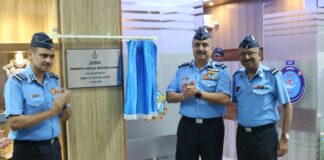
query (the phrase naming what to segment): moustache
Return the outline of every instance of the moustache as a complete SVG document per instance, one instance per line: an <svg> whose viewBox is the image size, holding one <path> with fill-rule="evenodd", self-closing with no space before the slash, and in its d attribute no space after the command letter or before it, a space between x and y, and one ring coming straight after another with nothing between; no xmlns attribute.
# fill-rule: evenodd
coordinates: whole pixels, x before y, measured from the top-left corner
<svg viewBox="0 0 324 160"><path fill-rule="evenodd" d="M206 52L204 51L197 51L196 54L205 54L206 56Z"/></svg>
<svg viewBox="0 0 324 160"><path fill-rule="evenodd" d="M43 66L51 66L51 64L47 63L43 63Z"/></svg>
<svg viewBox="0 0 324 160"><path fill-rule="evenodd" d="M253 62L253 60L245 60L242 62L248 63L249 62Z"/></svg>

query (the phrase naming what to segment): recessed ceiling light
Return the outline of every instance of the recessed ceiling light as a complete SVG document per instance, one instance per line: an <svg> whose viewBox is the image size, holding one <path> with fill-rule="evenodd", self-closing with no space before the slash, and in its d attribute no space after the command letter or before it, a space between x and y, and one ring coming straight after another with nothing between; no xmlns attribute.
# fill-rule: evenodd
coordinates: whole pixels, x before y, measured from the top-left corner
<svg viewBox="0 0 324 160"><path fill-rule="evenodd" d="M209 6L213 6L215 4L213 2L209 2Z"/></svg>

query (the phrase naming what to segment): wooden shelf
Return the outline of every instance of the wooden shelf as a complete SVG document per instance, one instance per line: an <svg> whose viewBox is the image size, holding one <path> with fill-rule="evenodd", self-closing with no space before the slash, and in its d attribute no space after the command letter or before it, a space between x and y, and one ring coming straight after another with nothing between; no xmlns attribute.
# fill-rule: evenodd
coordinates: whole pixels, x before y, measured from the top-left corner
<svg viewBox="0 0 324 160"><path fill-rule="evenodd" d="M0 43L0 53L5 53L19 51L28 51L30 44L31 43ZM55 51L56 50L58 49L58 45L56 44L54 44Z"/></svg>
<svg viewBox="0 0 324 160"><path fill-rule="evenodd" d="M29 47L29 43L0 43L0 53L6 52L7 54L7 52L22 51L27 51Z"/></svg>

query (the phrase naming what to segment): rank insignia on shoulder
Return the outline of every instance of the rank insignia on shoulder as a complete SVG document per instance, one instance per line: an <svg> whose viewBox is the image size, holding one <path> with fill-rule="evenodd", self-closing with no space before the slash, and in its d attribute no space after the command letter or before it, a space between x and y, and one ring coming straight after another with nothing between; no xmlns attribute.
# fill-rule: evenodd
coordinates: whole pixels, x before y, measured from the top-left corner
<svg viewBox="0 0 324 160"><path fill-rule="evenodd" d="M275 74L279 72L278 70L274 68L270 68L269 70L272 74L276 75Z"/></svg>
<svg viewBox="0 0 324 160"><path fill-rule="evenodd" d="M217 64L214 66L218 66L222 68L223 69L227 67L224 63L219 63L221 64Z"/></svg>
<svg viewBox="0 0 324 160"><path fill-rule="evenodd" d="M244 73L242 72L244 71L239 70L237 71L233 74L233 77L237 75L238 74Z"/></svg>
<svg viewBox="0 0 324 160"><path fill-rule="evenodd" d="M40 97L40 95L41 94L38 93L30 95L30 98L33 98Z"/></svg>
<svg viewBox="0 0 324 160"><path fill-rule="evenodd" d="M185 67L185 66L189 66L191 63L192 62L187 62L185 63L184 63L178 66L178 68Z"/></svg>
<svg viewBox="0 0 324 160"><path fill-rule="evenodd" d="M56 75L56 74L52 72L48 72L49 76L52 78L59 79L58 75Z"/></svg>
<svg viewBox="0 0 324 160"><path fill-rule="evenodd" d="M14 75L11 77L20 82L27 79L27 78L23 73L19 73Z"/></svg>

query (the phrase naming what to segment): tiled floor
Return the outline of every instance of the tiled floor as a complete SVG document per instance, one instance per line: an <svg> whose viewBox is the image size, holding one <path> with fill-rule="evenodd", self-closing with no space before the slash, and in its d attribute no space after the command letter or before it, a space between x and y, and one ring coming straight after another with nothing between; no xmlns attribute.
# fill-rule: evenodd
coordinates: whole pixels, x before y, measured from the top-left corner
<svg viewBox="0 0 324 160"><path fill-rule="evenodd" d="M175 160L175 155L176 137L175 135L172 135L168 136L164 136L153 138L130 140L127 141L127 160ZM224 156L223 160L236 160Z"/></svg>

